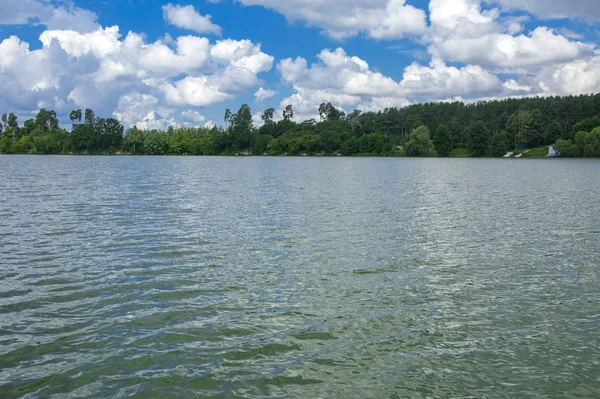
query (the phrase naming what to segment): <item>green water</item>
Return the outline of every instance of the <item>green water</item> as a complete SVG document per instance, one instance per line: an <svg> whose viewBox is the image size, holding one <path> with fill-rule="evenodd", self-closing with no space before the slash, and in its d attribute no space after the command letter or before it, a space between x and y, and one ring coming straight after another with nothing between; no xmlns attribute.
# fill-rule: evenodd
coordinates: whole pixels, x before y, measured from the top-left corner
<svg viewBox="0 0 600 399"><path fill-rule="evenodd" d="M600 160L249 158L177 158L0 156L0 398L591 398L600 397Z"/></svg>

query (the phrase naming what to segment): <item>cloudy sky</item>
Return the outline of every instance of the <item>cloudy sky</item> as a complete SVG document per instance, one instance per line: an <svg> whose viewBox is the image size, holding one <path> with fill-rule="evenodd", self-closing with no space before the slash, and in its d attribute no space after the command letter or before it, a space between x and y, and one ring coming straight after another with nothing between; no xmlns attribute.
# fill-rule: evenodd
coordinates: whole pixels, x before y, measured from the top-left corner
<svg viewBox="0 0 600 399"><path fill-rule="evenodd" d="M237 110L242 103L248 103L257 117L265 108L280 110L292 103L298 120L315 117L319 103L330 102L348 112L356 108L367 111L425 101L486 99L538 95L561 95L600 92L600 0L212 0L163 2L156 0L3 0L0 15L0 113L16 112L22 122L42 107L56 110L65 123L70 109L93 108L99 116L117 116L127 127L162 128L171 124L209 125L222 123L225 108Z"/></svg>

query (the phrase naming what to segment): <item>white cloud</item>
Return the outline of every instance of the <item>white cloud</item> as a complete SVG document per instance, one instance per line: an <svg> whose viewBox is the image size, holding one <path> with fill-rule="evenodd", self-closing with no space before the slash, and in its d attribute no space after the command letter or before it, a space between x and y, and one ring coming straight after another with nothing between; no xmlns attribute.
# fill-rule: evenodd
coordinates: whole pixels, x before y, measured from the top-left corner
<svg viewBox="0 0 600 399"><path fill-rule="evenodd" d="M47 26L50 29L68 29L80 32L89 32L95 30L100 26L97 23L97 15L93 12L73 6L66 7L61 5L56 7L50 2L43 0L3 0L2 5L2 11L0 14L0 25L20 25L39 24Z"/></svg>
<svg viewBox="0 0 600 399"><path fill-rule="evenodd" d="M154 127L191 118L192 114L184 113L190 106L209 106L231 99L261 83L257 75L272 68L273 57L262 52L260 46L246 40L225 40L211 44L207 39L194 36L181 36L168 43L162 42L146 43L142 35L130 31L124 39L116 26L83 33L67 30L47 30L40 35L41 49L31 50L29 44L14 36L0 41L0 107L29 115L42 106L54 109L60 114L67 114L71 109L91 107L100 115L118 115L127 124L135 124ZM222 51L225 46L231 51ZM193 121L199 122L199 115Z"/></svg>
<svg viewBox="0 0 600 399"><path fill-rule="evenodd" d="M493 0L498 4L504 7L511 9L525 10L539 17L544 18L553 19L568 18L583 19L589 22L596 22L600 21L600 8L597 0L571 0L567 1L563 0Z"/></svg>
<svg viewBox="0 0 600 399"><path fill-rule="evenodd" d="M502 83L498 77L475 65L467 65L460 68L447 65L439 59L434 58L428 67L415 62L404 69L402 80L397 81L378 72L372 71L368 63L357 57L347 55L343 49L339 48L334 51L324 49L318 56L319 62L309 66L306 60L302 58L282 60L277 67L283 80L293 86L295 93L281 102L282 109L288 103L293 105L300 118L315 117L319 104L328 102L347 111L356 106L368 110L405 106L412 101L435 100L458 95L485 95L502 91Z"/></svg>
<svg viewBox="0 0 600 399"><path fill-rule="evenodd" d="M197 111L187 110L182 112L181 111L181 116L184 121L194 124L198 125L205 121L207 119Z"/></svg>
<svg viewBox="0 0 600 399"><path fill-rule="evenodd" d="M212 33L217 35L221 35L221 27L212 23L210 15L203 16L196 11L192 5L185 6L175 5L169 3L162 7L164 20L168 23L177 27L194 31L198 33Z"/></svg>
<svg viewBox="0 0 600 399"><path fill-rule="evenodd" d="M595 55L591 57L570 62L554 67L549 67L543 70L536 78L539 83L547 87L555 94L561 95L598 93L600 90L600 51L596 51Z"/></svg>
<svg viewBox="0 0 600 399"><path fill-rule="evenodd" d="M429 5L432 25L428 32L429 52L435 57L450 61L481 65L494 71L503 72L532 73L546 66L573 60L583 57L592 53L594 45L572 41L546 27L538 27L529 34L513 35L521 30L520 26L515 25L515 21L506 28L495 21L499 15L498 9L482 10L480 0L431 0Z"/></svg>
<svg viewBox="0 0 600 399"><path fill-rule="evenodd" d="M423 33L426 27L426 16L424 11L407 4L405 0L290 0L286 1L276 0L237 0L247 6L262 6L276 11L282 14L290 21L303 21L309 26L313 26L323 30L329 36L338 39L354 36L360 33L364 33L374 39L395 39Z"/></svg>
<svg viewBox="0 0 600 399"><path fill-rule="evenodd" d="M276 95L277 93L276 91L264 89L265 88L261 87L254 93L255 98L259 101L263 101Z"/></svg>
<svg viewBox="0 0 600 399"><path fill-rule="evenodd" d="M137 93L131 93L120 97L118 105L113 115L118 119L126 126L136 125L139 129L163 129L175 123L175 119L170 117L172 110L161 108L158 98L150 95Z"/></svg>

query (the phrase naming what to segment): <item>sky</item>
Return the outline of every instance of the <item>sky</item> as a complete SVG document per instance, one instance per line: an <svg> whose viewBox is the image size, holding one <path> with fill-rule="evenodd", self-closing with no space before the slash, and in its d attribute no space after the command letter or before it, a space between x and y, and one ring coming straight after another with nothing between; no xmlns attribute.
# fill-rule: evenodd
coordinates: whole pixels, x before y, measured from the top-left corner
<svg viewBox="0 0 600 399"><path fill-rule="evenodd" d="M257 127L263 110L274 107L277 117L289 103L293 106L296 121L318 117L318 105L327 101L349 113L354 109L374 111L428 101L474 101L530 96L571 95L600 92L600 0L208 0L192 1L118 0L2 0L0 19L0 113L15 112L21 121L33 117L40 108L54 109L64 125L71 110L91 108L101 117L116 117L127 127L162 129L172 125L210 126L223 124L224 109L237 110L243 102L251 107Z"/></svg>

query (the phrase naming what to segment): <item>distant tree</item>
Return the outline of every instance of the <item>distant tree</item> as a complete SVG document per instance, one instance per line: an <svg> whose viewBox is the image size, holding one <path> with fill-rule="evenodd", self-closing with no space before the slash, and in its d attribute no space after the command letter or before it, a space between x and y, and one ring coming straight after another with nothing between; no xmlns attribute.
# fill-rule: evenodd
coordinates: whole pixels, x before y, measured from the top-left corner
<svg viewBox="0 0 600 399"><path fill-rule="evenodd" d="M13 113L12 112L8 115L7 124L8 128L6 131L6 133L11 135L14 140L17 137L19 129L18 125L17 116Z"/></svg>
<svg viewBox="0 0 600 399"><path fill-rule="evenodd" d="M283 120L288 121L294 118L294 113L292 105L288 105L284 110L282 116L283 116Z"/></svg>
<svg viewBox="0 0 600 399"><path fill-rule="evenodd" d="M224 118L225 126L227 129L231 123L232 118L232 114L230 109L229 108L225 110Z"/></svg>
<svg viewBox="0 0 600 399"><path fill-rule="evenodd" d="M591 118L587 118L575 124L572 129L573 135L576 133L581 131L588 132L592 131L595 128L600 126L600 115Z"/></svg>
<svg viewBox="0 0 600 399"><path fill-rule="evenodd" d="M409 139L404 148L406 155L411 156L424 156L429 154L433 150L433 146L430 141L430 135L429 130L426 126L422 125L413 130L410 135Z"/></svg>
<svg viewBox="0 0 600 399"><path fill-rule="evenodd" d="M581 152L579 147L573 144L571 140L558 139L554 145L554 147L558 152L559 155L563 157L577 157L581 156Z"/></svg>
<svg viewBox="0 0 600 399"><path fill-rule="evenodd" d="M275 110L273 108L269 108L263 112L263 114L261 117L264 123L266 124L273 123L273 119Z"/></svg>
<svg viewBox="0 0 600 399"><path fill-rule="evenodd" d="M435 135L433 142L438 156L448 156L452 151L452 143L450 135L450 130L448 126L444 125L439 125Z"/></svg>
<svg viewBox="0 0 600 399"><path fill-rule="evenodd" d="M509 152L509 138L506 132L502 131L493 136L490 142L488 151L488 155L492 157L501 157Z"/></svg>
<svg viewBox="0 0 600 399"><path fill-rule="evenodd" d="M74 124L76 120L79 123L81 123L82 117L83 117L81 109L71 111L69 118Z"/></svg>
<svg viewBox="0 0 600 399"><path fill-rule="evenodd" d="M529 134L529 131L534 121L533 117L531 112L527 110L519 110L510 116L507 122L507 128L509 132L513 138L515 149L519 144L523 144L527 143L527 139Z"/></svg>
<svg viewBox="0 0 600 399"><path fill-rule="evenodd" d="M230 128L233 140L239 149L248 149L251 147L252 139L252 131L253 127L251 110L247 104L242 104L242 105L236 114L232 115Z"/></svg>
<svg viewBox="0 0 600 399"><path fill-rule="evenodd" d="M586 157L600 157L600 127L597 127L586 135L585 140L583 146L583 155Z"/></svg>
<svg viewBox="0 0 600 399"><path fill-rule="evenodd" d="M545 139L546 143L553 143L557 140L563 137L564 129L558 121L548 122L544 129L545 133Z"/></svg>
<svg viewBox="0 0 600 399"><path fill-rule="evenodd" d="M346 117L346 119L350 126L353 134L355 136L360 126L360 122L359 118L362 112L361 110L355 109L353 112L349 113Z"/></svg>
<svg viewBox="0 0 600 399"><path fill-rule="evenodd" d="M346 115L341 111L340 111L333 106L332 103L322 103L319 107L319 113L322 121L337 121L343 118Z"/></svg>
<svg viewBox="0 0 600 399"><path fill-rule="evenodd" d="M484 122L480 120L468 126L466 133L467 141L467 146L471 155L475 157L481 157L486 156L488 151L490 139L489 131L487 127Z"/></svg>
<svg viewBox="0 0 600 399"><path fill-rule="evenodd" d="M460 126L459 122L456 118L452 118L448 126L450 130L450 134L453 148L459 148L465 146L464 142L463 137L464 128Z"/></svg>
<svg viewBox="0 0 600 399"><path fill-rule="evenodd" d="M85 124L91 126L94 124L95 120L95 113L90 109L86 109L85 112Z"/></svg>
<svg viewBox="0 0 600 399"><path fill-rule="evenodd" d="M124 150L130 153L135 154L144 154L144 132L139 129L135 126L131 127L133 128L128 129L125 135L123 140L123 144Z"/></svg>

